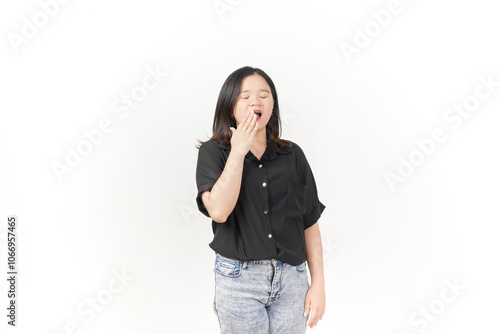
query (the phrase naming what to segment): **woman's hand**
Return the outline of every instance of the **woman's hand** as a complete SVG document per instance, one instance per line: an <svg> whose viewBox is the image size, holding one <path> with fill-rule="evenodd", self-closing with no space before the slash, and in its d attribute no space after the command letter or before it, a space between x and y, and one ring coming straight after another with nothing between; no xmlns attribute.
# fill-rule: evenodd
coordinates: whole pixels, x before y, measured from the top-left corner
<svg viewBox="0 0 500 334"><path fill-rule="evenodd" d="M248 112L244 122L237 125L237 129L230 127L231 132L232 130L231 145L231 150L243 155L244 156L247 154L251 147L256 133L258 129L258 122L256 121L257 117L254 112Z"/></svg>
<svg viewBox="0 0 500 334"><path fill-rule="evenodd" d="M316 325L319 320L321 320L325 310L325 306L326 302L324 286L318 285L312 285L307 292L306 297L304 313L304 317L308 314L311 306L312 308L311 316L308 324L311 329Z"/></svg>

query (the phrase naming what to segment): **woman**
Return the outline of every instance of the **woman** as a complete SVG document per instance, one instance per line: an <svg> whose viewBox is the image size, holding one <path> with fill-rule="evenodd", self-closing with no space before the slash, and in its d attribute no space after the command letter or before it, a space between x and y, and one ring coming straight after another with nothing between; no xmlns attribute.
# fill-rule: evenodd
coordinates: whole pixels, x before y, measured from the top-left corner
<svg viewBox="0 0 500 334"><path fill-rule="evenodd" d="M199 210L212 220L213 240L209 245L215 252L214 270L215 276L215 292L213 309L218 318L222 333L278 333L295 334L304 333L308 324L312 329L322 317L325 307L325 293L321 238L317 221L326 207L319 201L314 176L302 149L294 142L280 139L280 114L276 89L270 77L260 69L246 66L234 71L226 80L221 89L216 108L213 126L213 137L199 146L196 176L198 191L196 199ZM311 274L311 285L308 280L306 262Z"/></svg>

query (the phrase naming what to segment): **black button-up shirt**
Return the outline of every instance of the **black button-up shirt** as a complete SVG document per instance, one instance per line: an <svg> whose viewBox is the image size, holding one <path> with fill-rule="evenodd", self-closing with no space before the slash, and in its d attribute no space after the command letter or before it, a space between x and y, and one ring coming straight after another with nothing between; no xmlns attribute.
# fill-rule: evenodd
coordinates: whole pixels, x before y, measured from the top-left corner
<svg viewBox="0 0 500 334"><path fill-rule="evenodd" d="M234 209L224 223L217 223L212 219L213 241L208 245L215 251L225 256L241 260L276 259L295 266L307 261L304 230L317 222L326 206L318 198L317 189L312 171L304 153L300 147L292 141L292 147L287 146L280 149L276 143L271 140L271 132L266 127L267 147L260 160L249 150L244 159L242 182L238 199ZM215 139L211 139L201 145L198 154L196 177L198 192L196 199L198 208L206 217L210 216L201 198L202 191L211 190L222 173L231 149L231 145L225 145Z"/></svg>

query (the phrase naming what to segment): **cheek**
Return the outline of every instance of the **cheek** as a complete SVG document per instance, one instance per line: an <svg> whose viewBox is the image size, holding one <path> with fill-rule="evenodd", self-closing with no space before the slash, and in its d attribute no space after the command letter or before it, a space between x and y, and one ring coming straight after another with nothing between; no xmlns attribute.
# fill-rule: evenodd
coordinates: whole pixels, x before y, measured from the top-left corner
<svg viewBox="0 0 500 334"><path fill-rule="evenodd" d="M235 109L235 114L241 119L246 117L246 112L247 112L249 107L247 103L246 104L244 100L242 100L238 102Z"/></svg>
<svg viewBox="0 0 500 334"><path fill-rule="evenodd" d="M236 122L241 122L243 121L245 116L244 114L246 111L241 110L243 109L236 108L236 109L233 114L234 117Z"/></svg>
<svg viewBox="0 0 500 334"><path fill-rule="evenodd" d="M235 114L240 116L241 117L246 111L246 106L241 101L237 103L235 109Z"/></svg>

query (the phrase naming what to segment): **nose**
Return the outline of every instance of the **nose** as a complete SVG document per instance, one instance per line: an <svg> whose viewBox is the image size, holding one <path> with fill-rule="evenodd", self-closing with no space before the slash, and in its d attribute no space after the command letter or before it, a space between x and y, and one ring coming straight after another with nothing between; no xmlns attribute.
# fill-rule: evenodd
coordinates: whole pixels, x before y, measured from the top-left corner
<svg viewBox="0 0 500 334"><path fill-rule="evenodd" d="M250 106L259 105L261 104L259 102L258 99L253 98L250 104Z"/></svg>

